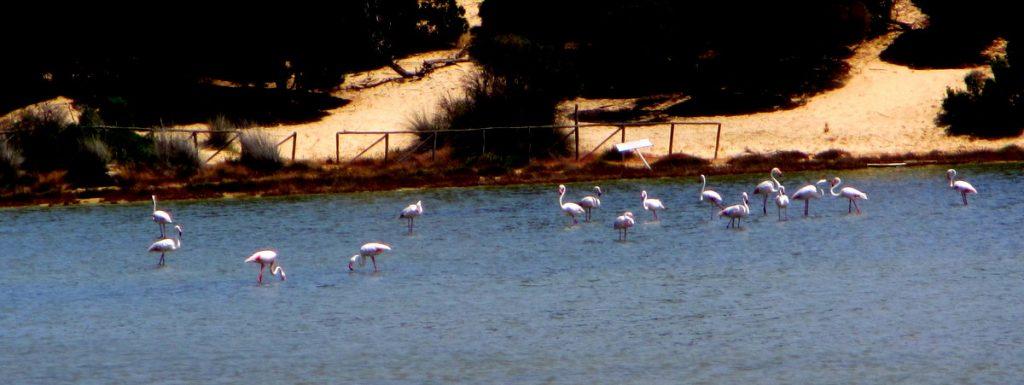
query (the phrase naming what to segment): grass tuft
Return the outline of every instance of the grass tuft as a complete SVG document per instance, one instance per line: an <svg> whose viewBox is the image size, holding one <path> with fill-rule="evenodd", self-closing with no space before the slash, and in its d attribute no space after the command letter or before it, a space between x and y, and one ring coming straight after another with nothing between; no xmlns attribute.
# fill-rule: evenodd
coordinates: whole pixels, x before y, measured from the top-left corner
<svg viewBox="0 0 1024 385"><path fill-rule="evenodd" d="M284 161L278 150L277 144L265 131L243 131L240 137L241 151L239 162L250 169L262 171L271 171L281 169L284 165Z"/></svg>

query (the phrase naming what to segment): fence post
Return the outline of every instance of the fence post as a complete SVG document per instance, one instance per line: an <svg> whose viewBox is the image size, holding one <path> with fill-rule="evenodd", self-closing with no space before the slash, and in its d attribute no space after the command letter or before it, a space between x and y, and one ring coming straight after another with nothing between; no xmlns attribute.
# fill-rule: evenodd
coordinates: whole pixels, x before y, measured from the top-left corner
<svg viewBox="0 0 1024 385"><path fill-rule="evenodd" d="M532 156L532 127L528 127L528 133L527 137L528 143L527 159L528 163L531 160Z"/></svg>
<svg viewBox="0 0 1024 385"><path fill-rule="evenodd" d="M431 161L434 162L436 161L437 138L438 134L436 131L433 135L433 145L431 155Z"/></svg>
<svg viewBox="0 0 1024 385"><path fill-rule="evenodd" d="M292 162L296 161L295 160L297 143L297 132L293 132L292 137L292 142L293 142L291 158Z"/></svg>
<svg viewBox="0 0 1024 385"><path fill-rule="evenodd" d="M481 130L482 136L482 151L481 155L482 155L486 154L486 130Z"/></svg>
<svg viewBox="0 0 1024 385"><path fill-rule="evenodd" d="M574 129L575 155L575 159L577 162L580 160L579 155L579 124L578 113L579 107L577 103L574 108Z"/></svg>
<svg viewBox="0 0 1024 385"><path fill-rule="evenodd" d="M720 139L721 129L721 123L717 123L717 129L716 140L714 158L712 159L717 159L718 157Z"/></svg>
<svg viewBox="0 0 1024 385"><path fill-rule="evenodd" d="M619 128L621 132L621 143L624 143L626 140L626 127L624 126L619 126Z"/></svg>
<svg viewBox="0 0 1024 385"><path fill-rule="evenodd" d="M675 124L673 123L671 124L670 125L670 135L669 146L668 155L672 155L673 154L674 134L675 128Z"/></svg>
<svg viewBox="0 0 1024 385"><path fill-rule="evenodd" d="M340 164L340 132L336 132L335 136L336 138L336 163Z"/></svg>
<svg viewBox="0 0 1024 385"><path fill-rule="evenodd" d="M385 146L384 155L384 164L386 165L388 161L389 147L389 132L384 135Z"/></svg>
<svg viewBox="0 0 1024 385"><path fill-rule="evenodd" d="M198 149L199 147L197 136L197 132L193 132L191 135L195 148Z"/></svg>

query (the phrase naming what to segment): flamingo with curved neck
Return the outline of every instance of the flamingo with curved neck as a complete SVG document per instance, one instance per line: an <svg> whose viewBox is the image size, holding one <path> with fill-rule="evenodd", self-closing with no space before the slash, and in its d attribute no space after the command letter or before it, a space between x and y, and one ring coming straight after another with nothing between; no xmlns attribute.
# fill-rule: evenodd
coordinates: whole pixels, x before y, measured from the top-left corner
<svg viewBox="0 0 1024 385"><path fill-rule="evenodd" d="M953 189L961 194L963 204L966 206L968 205L967 194L977 194L978 192L971 184L965 181L961 180L955 180L957 172L953 169L949 169L947 172L947 178L949 182L949 187Z"/></svg>
<svg viewBox="0 0 1024 385"><path fill-rule="evenodd" d="M756 186L753 192L754 195L763 195L763 214L767 216L767 200L770 195L777 192L781 184L776 178L776 173L780 177L783 175L780 169L776 167L770 170L770 180L763 181Z"/></svg>
<svg viewBox="0 0 1024 385"><path fill-rule="evenodd" d="M160 252L160 258L158 262L158 266L162 266L165 265L165 254L171 252L178 250L181 246L181 238L183 233L182 228L179 224L174 226L178 233L177 237L173 239L165 238L154 242L148 249L149 252Z"/></svg>
<svg viewBox="0 0 1024 385"><path fill-rule="evenodd" d="M579 201L578 205L585 209L586 214L585 221L590 222L591 221L592 209L597 208L601 206L600 198L603 194L599 186L594 186L593 189L595 191L595 195L590 195L586 196Z"/></svg>
<svg viewBox="0 0 1024 385"><path fill-rule="evenodd" d="M712 190L706 188L706 179L705 175L701 174L700 178L702 185L700 195L700 201L706 201L712 206L711 217L712 221L715 218L716 209L723 209L723 200L720 194Z"/></svg>
<svg viewBox="0 0 1024 385"><path fill-rule="evenodd" d="M843 187L838 193L834 190L841 185L842 181L839 177L835 177L831 182L830 194L833 196L841 196L849 200L848 207L848 213L852 213L852 208L856 208L857 215L862 213L857 204L856 200L868 200L867 194L851 187Z"/></svg>
<svg viewBox="0 0 1024 385"><path fill-rule="evenodd" d="M390 246L382 243L367 243L362 245L359 253L352 256L348 265L348 269L353 272L354 268L353 265L357 264L361 267L365 265L365 258L369 257L373 261L374 271L379 271L375 259L376 256L388 251L392 250Z"/></svg>
<svg viewBox="0 0 1024 385"><path fill-rule="evenodd" d="M788 208L790 201L789 197L786 195L785 186L779 186L779 190L775 198L775 202L777 206L778 210L779 220L783 220L782 215L784 209L786 213L786 218L788 221Z"/></svg>
<svg viewBox="0 0 1024 385"><path fill-rule="evenodd" d="M738 227L741 223L742 218L748 216L750 211L749 206L749 198L746 192L743 192L741 196L742 200L742 204L733 205L725 208L719 212L719 216L730 218L730 221L725 228L734 227Z"/></svg>
<svg viewBox="0 0 1024 385"><path fill-rule="evenodd" d="M576 216L585 214L585 210L579 204L571 202L563 203L564 197L566 193L566 187L563 185L559 185L558 189L559 193L559 204L560 208L567 216L571 217L572 222L571 222L570 226L578 223Z"/></svg>
<svg viewBox="0 0 1024 385"><path fill-rule="evenodd" d="M626 211L621 216L617 217L613 224L613 228L619 231L620 235L619 240L625 241L627 238L627 233L629 228L635 226L635 219L633 213Z"/></svg>
<svg viewBox="0 0 1024 385"><path fill-rule="evenodd" d="M161 233L159 238L166 238L165 231L165 225L173 223L171 215L167 212L162 210L158 210L157 205L157 198L155 194L151 196L153 204L152 220L157 223L160 228Z"/></svg>
<svg viewBox="0 0 1024 385"><path fill-rule="evenodd" d="M805 217L809 215L809 202L813 199L819 199L825 195L825 191L817 186L827 183L826 179L822 179L813 184L814 185L809 184L802 187L790 197L794 200L803 200L805 203L804 215Z"/></svg>
<svg viewBox="0 0 1024 385"><path fill-rule="evenodd" d="M277 261L278 254L272 250L261 250L263 251L258 251L253 254L244 261L246 263L258 263L260 266L260 271L258 277L258 283L262 285L262 278L264 270L268 265L270 267L272 275L279 276L282 281L286 280L286 275L283 267L278 264Z"/></svg>
<svg viewBox="0 0 1024 385"><path fill-rule="evenodd" d="M410 233L413 231L414 223L415 218L423 214L423 210L422 201L417 201L416 203L408 206L401 211L399 218L408 220L408 229Z"/></svg>
<svg viewBox="0 0 1024 385"><path fill-rule="evenodd" d="M655 220L659 220L657 213L658 210L665 210L666 208L659 199L649 198L647 193L644 189L641 194L642 200L642 205L644 209L652 212Z"/></svg>

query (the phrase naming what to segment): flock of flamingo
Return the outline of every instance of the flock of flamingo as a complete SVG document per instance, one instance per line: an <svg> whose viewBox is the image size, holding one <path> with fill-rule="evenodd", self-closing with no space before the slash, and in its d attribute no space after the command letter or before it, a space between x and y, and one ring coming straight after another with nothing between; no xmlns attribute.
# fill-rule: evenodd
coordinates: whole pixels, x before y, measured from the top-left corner
<svg viewBox="0 0 1024 385"><path fill-rule="evenodd" d="M867 194L853 187L843 187L836 191L843 182L838 176L829 181L823 179L800 188L789 197L786 190L777 178L783 175L779 168L772 168L769 173L770 180L763 181L754 187L753 194L763 196L763 214L767 215L768 198L775 194L773 199L778 209L778 220L788 219L788 207L791 200L804 200L804 216L808 216L810 201L826 196L826 191L820 186L826 183L830 186L827 194L848 199L848 213L861 213L857 200L868 200ZM150 245L148 252L160 253L159 266L165 265L165 254L181 249L182 225L175 224L169 212L157 208L157 197L152 195L153 206L152 219L160 227L160 239ZM700 175L701 187L699 200L710 204L712 208L711 217L730 218L726 228L739 227L743 218L750 215L749 196L746 192L741 192L741 203L725 207L721 194L707 188L707 177ZM582 216L588 223L591 219L592 210L601 207L602 189L598 186L593 187L594 195L588 195L576 202L563 202L567 191L565 185L558 185L559 205L563 213L571 218L571 225L578 224L577 216ZM257 280L262 285L263 273L268 267L272 275L279 277L282 281L286 279L286 272L278 262L278 254L272 250L260 250L246 258L243 262L259 264L260 268ZM376 256L392 249L388 244L372 242L363 245L358 253L349 258L348 269L353 272L356 266L363 267L368 257L373 263L374 271L378 271ZM945 173L950 188L960 193L964 205L968 205L967 194L977 194L977 190L968 182L956 179L957 172L952 168ZM619 232L619 240L625 240L629 229L635 225L635 215L627 210L614 220L612 227ZM399 218L407 220L409 232L413 230L415 218L423 214L422 200L401 209ZM642 207L646 212L651 210L654 220L658 220L657 211L667 209L661 200L649 197L647 191L641 191ZM175 238L166 237L166 225L172 225L177 234Z"/></svg>

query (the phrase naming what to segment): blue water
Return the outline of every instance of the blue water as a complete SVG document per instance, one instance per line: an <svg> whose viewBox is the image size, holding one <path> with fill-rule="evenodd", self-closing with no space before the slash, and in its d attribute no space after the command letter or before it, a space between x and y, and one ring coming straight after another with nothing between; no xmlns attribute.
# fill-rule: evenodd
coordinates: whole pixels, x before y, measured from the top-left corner
<svg viewBox="0 0 1024 385"><path fill-rule="evenodd" d="M966 208L946 185L942 167L839 172L846 182L869 193L861 215L847 215L847 201L834 197L812 203L810 218L802 218L800 202L793 203L789 221L777 222L773 206L767 217L760 216L760 198L752 199L753 218L739 230L725 229L726 220L709 221L709 207L699 202L697 178L600 182L606 193L593 222L570 227L557 208L557 185L438 189L264 199L160 202L186 227L182 250L168 255L166 267L156 268L157 255L144 252L159 231L149 219L150 204L0 209L0 375L7 383L48 384L429 383L756 383L760 384L935 383L1015 383L1024 377L1024 188L1021 164L959 167L960 174L981 191ZM289 279L256 285L257 266L242 263L253 250L276 248ZM367 241L387 241L395 250L379 259L381 271L346 272L347 258ZM711 176L708 184L733 204L766 175ZM618 242L611 220L627 208L639 216L628 242ZM421 198L427 211L409 236L396 212ZM639 207L641 188L670 206L657 223ZM786 173L783 182L791 191L824 173ZM593 183L569 184L569 196L582 197Z"/></svg>

